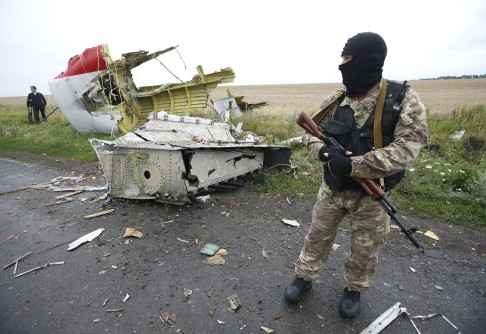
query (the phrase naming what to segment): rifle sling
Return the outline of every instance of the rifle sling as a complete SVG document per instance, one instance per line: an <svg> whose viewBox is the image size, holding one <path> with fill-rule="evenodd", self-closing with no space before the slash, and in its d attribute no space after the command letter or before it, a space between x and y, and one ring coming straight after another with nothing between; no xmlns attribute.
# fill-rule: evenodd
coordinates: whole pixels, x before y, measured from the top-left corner
<svg viewBox="0 0 486 334"><path fill-rule="evenodd" d="M337 101L341 99L345 92L342 88L339 93L332 99L326 107L320 110L312 116L312 120L317 124L325 117L330 110L334 108Z"/></svg>
<svg viewBox="0 0 486 334"><path fill-rule="evenodd" d="M374 149L381 149L383 144L382 139L382 120L383 110L386 93L387 88L387 84L386 79L382 78L381 83L381 90L379 95L377 99L375 111L374 122L373 132L374 144ZM384 182L384 178L380 178L380 184L383 189L385 185Z"/></svg>

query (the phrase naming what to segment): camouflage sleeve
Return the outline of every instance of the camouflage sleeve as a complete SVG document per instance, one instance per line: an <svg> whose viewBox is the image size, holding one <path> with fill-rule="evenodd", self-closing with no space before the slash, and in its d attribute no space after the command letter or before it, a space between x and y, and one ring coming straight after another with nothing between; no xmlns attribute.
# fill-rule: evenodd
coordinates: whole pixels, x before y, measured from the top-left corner
<svg viewBox="0 0 486 334"><path fill-rule="evenodd" d="M368 178L374 179L388 176L406 169L413 164L419 153L421 148L429 140L429 134L426 119L426 110L417 93L410 88L407 93L402 104L403 108L396 126L394 134L395 138L393 143L383 148L371 151L361 156L353 157L351 177Z"/></svg>
<svg viewBox="0 0 486 334"><path fill-rule="evenodd" d="M343 93L343 89L338 89L331 94L322 101L318 108L317 112L312 116L313 120L318 122L317 123L318 128L323 134L325 126L331 117L333 112L326 112L325 108L327 108L340 97ZM322 141L308 133L303 136L303 143L307 148L311 157L317 160L320 160L318 154L320 150L324 145Z"/></svg>
<svg viewBox="0 0 486 334"><path fill-rule="evenodd" d="M303 137L303 142L304 144L307 148L311 157L317 160L320 160L318 155L319 151L324 145L324 144L321 140L316 137L315 137L308 133L306 133Z"/></svg>

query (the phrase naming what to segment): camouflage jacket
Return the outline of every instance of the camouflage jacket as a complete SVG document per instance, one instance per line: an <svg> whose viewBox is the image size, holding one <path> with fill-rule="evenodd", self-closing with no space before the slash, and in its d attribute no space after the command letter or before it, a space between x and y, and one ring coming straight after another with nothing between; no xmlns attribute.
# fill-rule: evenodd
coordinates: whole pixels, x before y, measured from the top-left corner
<svg viewBox="0 0 486 334"><path fill-rule="evenodd" d="M352 157L352 172L349 176L363 178L376 179L388 176L404 170L412 165L419 153L421 148L429 139L429 134L426 119L426 110L418 95L413 89L409 88L402 102L402 110L394 132L394 141L388 146L368 152L364 155ZM348 105L354 110L357 126L361 127L368 118L374 109L381 87L376 91L359 103L357 98L344 97L340 105ZM320 131L324 133L324 127L333 116L337 106L336 100L343 94L343 89L339 89L328 96L320 105L313 117L317 124ZM319 160L318 153L324 143L317 138L305 133L303 140L313 158Z"/></svg>

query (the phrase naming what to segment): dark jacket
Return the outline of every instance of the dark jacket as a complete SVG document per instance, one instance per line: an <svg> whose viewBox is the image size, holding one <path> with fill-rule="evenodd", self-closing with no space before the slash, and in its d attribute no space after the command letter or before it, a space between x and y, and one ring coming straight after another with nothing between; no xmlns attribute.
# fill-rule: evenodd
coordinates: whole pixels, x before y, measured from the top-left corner
<svg viewBox="0 0 486 334"><path fill-rule="evenodd" d="M38 92L35 94L30 92L27 98L27 107L33 106L42 107L46 106L47 104L47 102L45 98L42 93Z"/></svg>

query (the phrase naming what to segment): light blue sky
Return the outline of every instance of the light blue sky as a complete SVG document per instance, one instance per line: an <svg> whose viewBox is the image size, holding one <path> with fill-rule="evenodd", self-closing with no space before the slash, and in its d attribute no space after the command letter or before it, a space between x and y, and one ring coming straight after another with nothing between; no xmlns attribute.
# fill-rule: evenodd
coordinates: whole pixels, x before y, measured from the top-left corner
<svg viewBox="0 0 486 334"><path fill-rule="evenodd" d="M277 84L341 82L341 77L337 67L340 62L340 53L347 39L359 32L372 31L382 35L388 46L388 56L385 63L384 76L390 79L409 80L447 75L486 74L486 1L480 0L445 1L427 0L390 1L372 0L325 1L303 0L290 2L258 0L156 1L140 0L136 1L2 0L0 5L0 74L0 96L19 96L28 94L30 85L36 85L41 92L49 95L48 82L65 69L69 58L99 44L108 44L113 59L118 59L122 53L140 50L155 51L176 45L186 65L187 70L176 52L158 57L179 77L188 81L196 72L196 66L201 64L207 74L230 65L236 73L235 85L250 84ZM135 73L136 83L140 85L177 82L158 62L152 62Z"/></svg>

